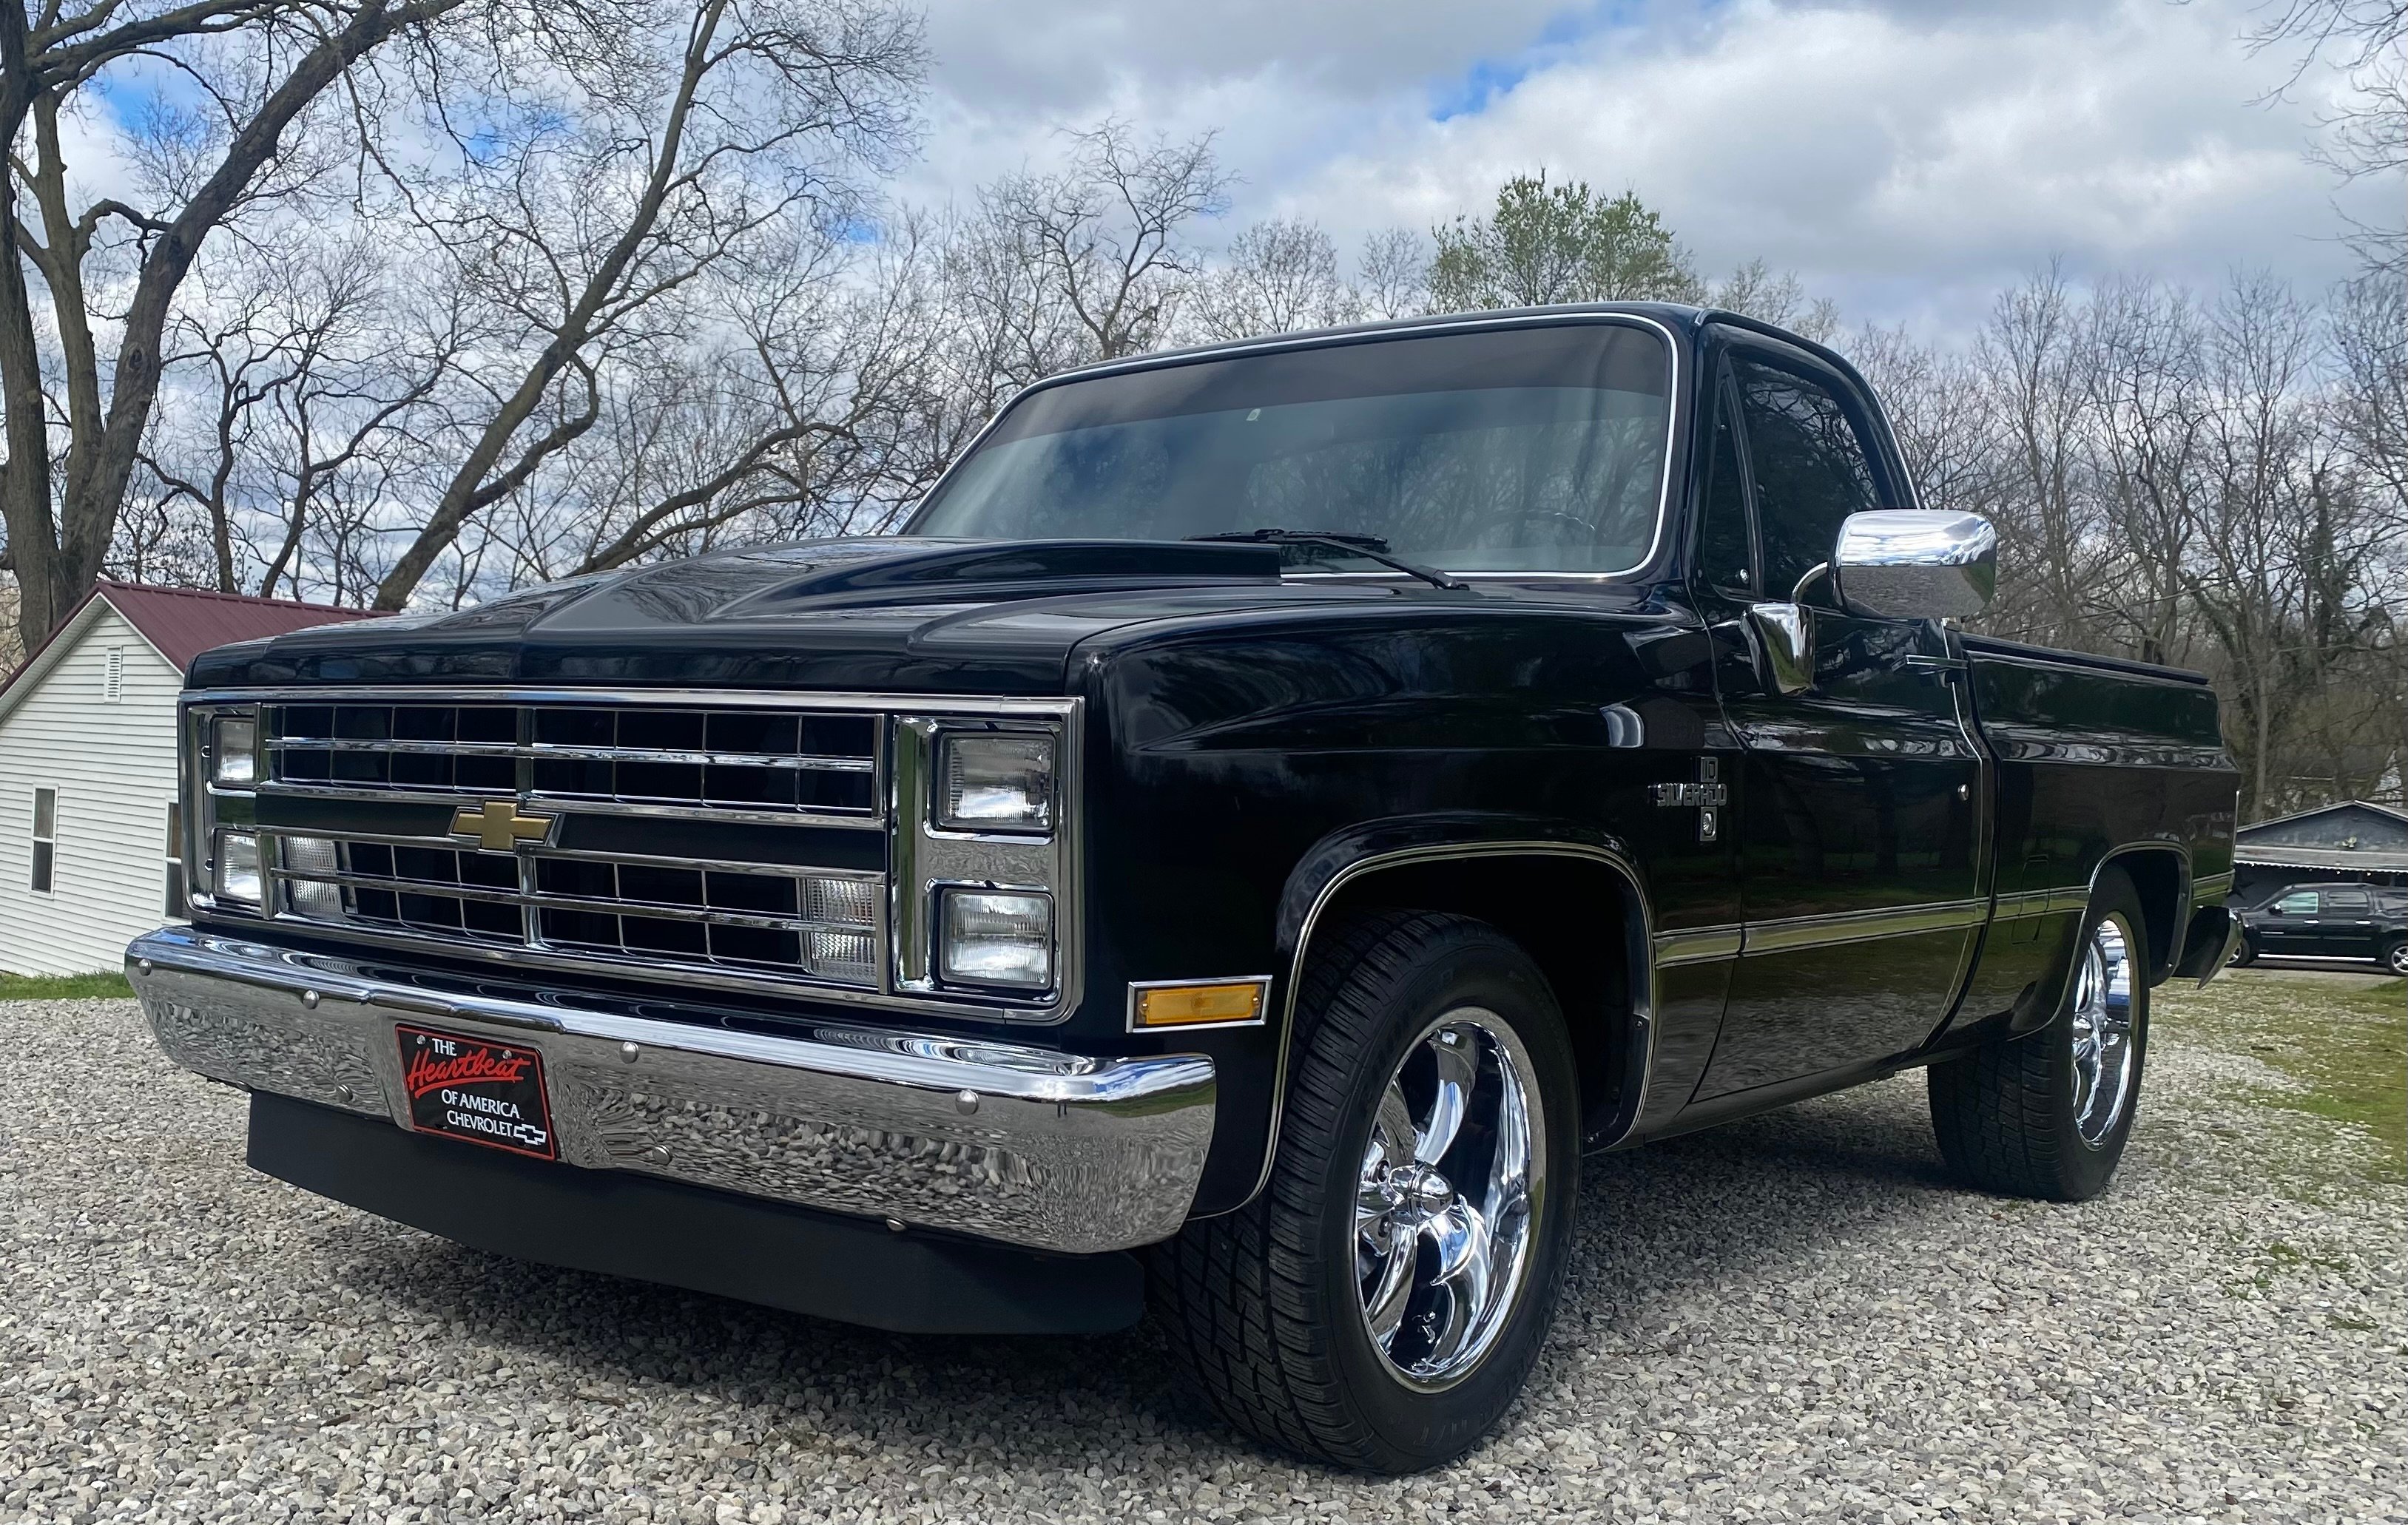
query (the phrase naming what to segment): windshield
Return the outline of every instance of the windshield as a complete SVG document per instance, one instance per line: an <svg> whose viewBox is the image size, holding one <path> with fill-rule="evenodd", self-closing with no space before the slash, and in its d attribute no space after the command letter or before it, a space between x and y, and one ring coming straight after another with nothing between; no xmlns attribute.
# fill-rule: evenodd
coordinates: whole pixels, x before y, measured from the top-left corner
<svg viewBox="0 0 2408 1525"><path fill-rule="evenodd" d="M1178 539L1273 527L1378 536L1395 555L1450 570L1621 572L1643 563L1656 536L1668 429L1670 363L1664 339L1630 323L1589 322L1403 336L1171 364L1043 388L1011 407L912 520L910 534L941 537ZM1368 568L1341 551L1312 547L1303 554Z"/></svg>

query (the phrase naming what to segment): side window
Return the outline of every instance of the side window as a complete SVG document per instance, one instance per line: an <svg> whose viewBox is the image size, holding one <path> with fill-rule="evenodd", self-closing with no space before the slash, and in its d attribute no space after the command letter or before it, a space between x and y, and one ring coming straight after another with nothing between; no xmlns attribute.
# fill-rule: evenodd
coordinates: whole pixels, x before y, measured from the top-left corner
<svg viewBox="0 0 2408 1525"><path fill-rule="evenodd" d="M1700 494L1699 568L1704 580L1712 586L1755 596L1754 556L1747 520L1747 506L1729 387L1717 387L1705 480Z"/></svg>
<svg viewBox="0 0 2408 1525"><path fill-rule="evenodd" d="M2317 893L2313 891L2300 891L2285 894L2275 902L2272 908L2285 915L2293 916L2314 916L2317 909Z"/></svg>
<svg viewBox="0 0 2408 1525"><path fill-rule="evenodd" d="M2369 914L2372 909L2372 898L2368 891L2353 889L2322 891L2322 909L2326 914L2357 916Z"/></svg>
<svg viewBox="0 0 2408 1525"><path fill-rule="evenodd" d="M32 858L30 888L36 893L49 894L53 891L57 811L57 791L51 788L36 788L35 791L32 828Z"/></svg>
<svg viewBox="0 0 2408 1525"><path fill-rule="evenodd" d="M1820 381L1736 355L1731 365L1739 389L1756 487L1765 598L1786 598L1803 574L1829 559L1842 523L1849 514L1878 506L1878 496L1866 449L1843 401Z"/></svg>

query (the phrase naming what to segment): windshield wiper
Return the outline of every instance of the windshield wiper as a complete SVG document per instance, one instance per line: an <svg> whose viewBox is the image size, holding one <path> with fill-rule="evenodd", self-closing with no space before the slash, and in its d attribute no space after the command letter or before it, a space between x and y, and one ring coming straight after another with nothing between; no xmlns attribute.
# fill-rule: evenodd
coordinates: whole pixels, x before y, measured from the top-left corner
<svg viewBox="0 0 2408 1525"><path fill-rule="evenodd" d="M1359 556L1421 579L1443 590L1463 591L1469 585L1440 570L1427 567L1387 554L1388 542L1383 537L1345 532L1291 530L1272 527L1187 536L1189 541L1251 543L1279 546L1319 547Z"/></svg>

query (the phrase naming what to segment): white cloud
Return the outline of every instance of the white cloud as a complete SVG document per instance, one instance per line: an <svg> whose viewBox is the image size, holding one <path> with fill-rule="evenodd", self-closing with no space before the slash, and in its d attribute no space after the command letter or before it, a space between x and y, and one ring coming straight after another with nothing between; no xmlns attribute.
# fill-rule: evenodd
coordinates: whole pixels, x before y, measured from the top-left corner
<svg viewBox="0 0 2408 1525"><path fill-rule="evenodd" d="M1311 214L1345 238L1390 222L1423 226L1482 203L1503 176L1540 165L1614 190L1630 184L1661 209L1710 270L1759 255L1840 299L1853 316L1963 324L1976 319L1997 287L2056 254L2081 269L2134 268L2210 283L2236 265L2266 265L2313 287L2347 270L2329 177L2304 158L2319 102L2258 103L2286 64L2243 49L2247 0L1961 5L1661 4L1603 15L1512 0L1482 6L1247 1L1224 7L944 0L930 17L939 59L929 157L911 189L938 195L1047 152L1052 130L1111 110L1174 135L1218 128L1226 158L1245 178L1231 223L1275 211ZM2396 186L2346 192L2362 209Z"/></svg>

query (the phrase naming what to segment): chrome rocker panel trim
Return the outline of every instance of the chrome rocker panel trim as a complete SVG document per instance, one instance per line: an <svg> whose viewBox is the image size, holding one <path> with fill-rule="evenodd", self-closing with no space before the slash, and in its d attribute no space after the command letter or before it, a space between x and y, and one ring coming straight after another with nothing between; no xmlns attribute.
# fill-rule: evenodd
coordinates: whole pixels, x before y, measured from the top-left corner
<svg viewBox="0 0 2408 1525"><path fill-rule="evenodd" d="M127 971L163 1049L179 1063L212 1078L408 1126L394 1022L431 1020L468 1034L517 1040L541 1052L563 1167L621 1170L781 1202L1055 1251L1092 1254L1166 1239L1185 1221L1213 1135L1215 1066L1201 1054L1096 1059L1014 1045L817 1023L794 1036L666 1020L569 1001L528 987L384 976L360 962L170 927L139 938L127 950Z"/></svg>

